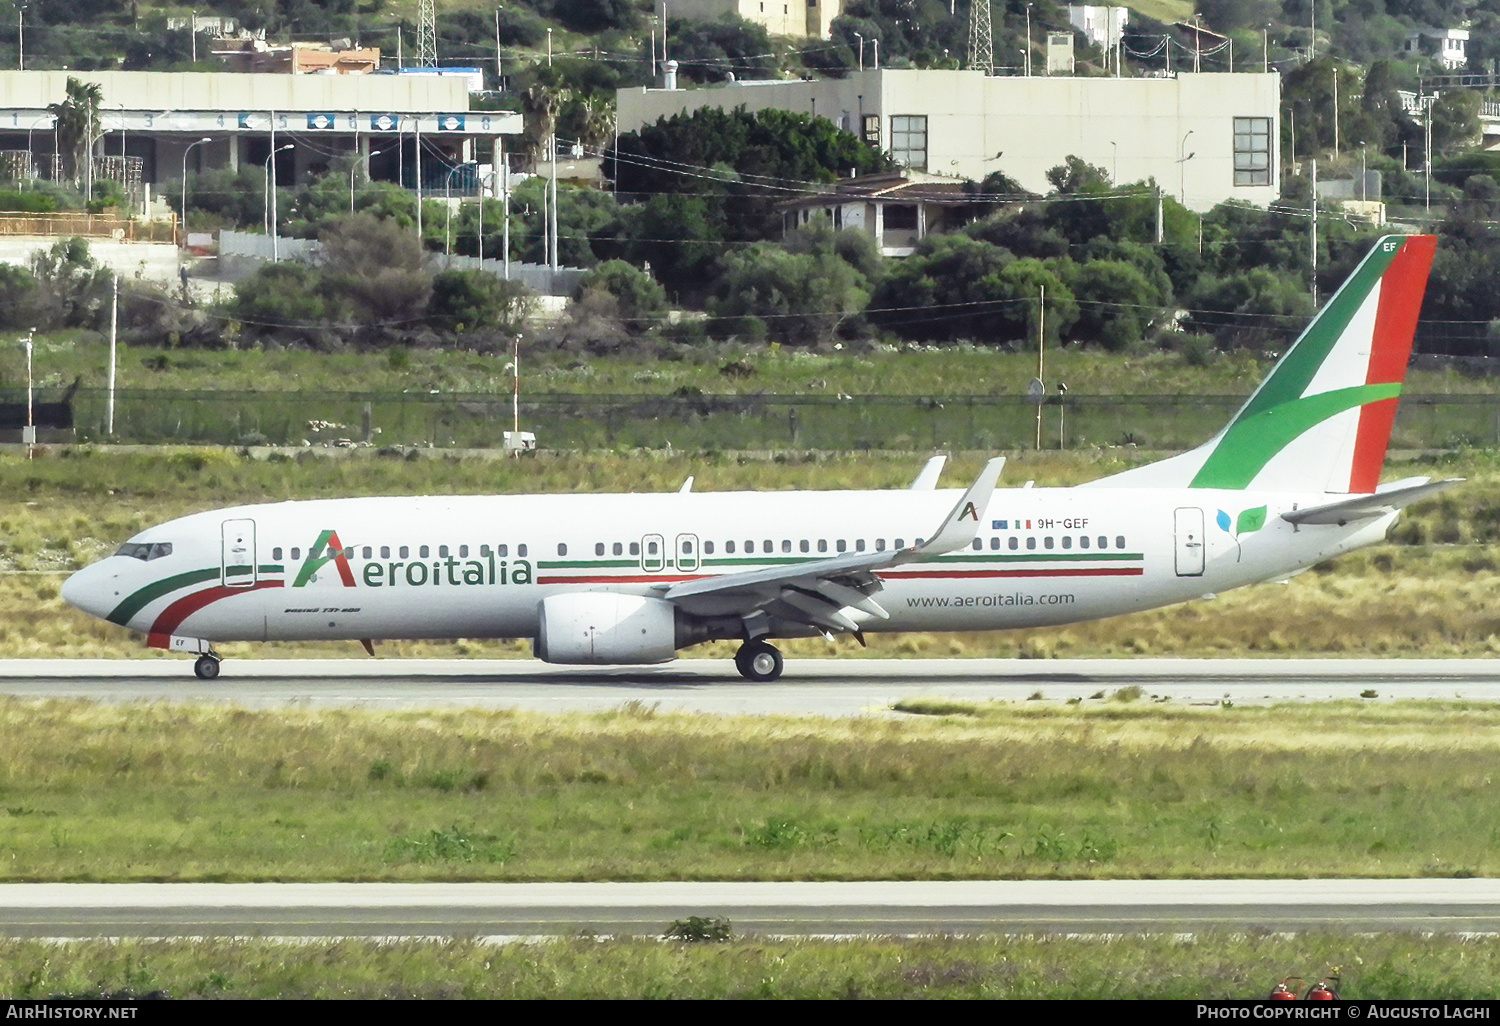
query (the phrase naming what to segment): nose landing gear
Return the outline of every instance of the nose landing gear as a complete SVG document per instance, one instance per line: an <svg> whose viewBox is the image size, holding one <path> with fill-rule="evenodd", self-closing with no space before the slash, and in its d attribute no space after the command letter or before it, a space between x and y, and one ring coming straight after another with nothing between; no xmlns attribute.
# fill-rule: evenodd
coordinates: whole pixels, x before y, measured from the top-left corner
<svg viewBox="0 0 1500 1026"><path fill-rule="evenodd" d="M735 657L735 664L739 673L748 680L755 682L773 682L781 676L784 664L782 655L775 647L761 640L751 640L741 646Z"/></svg>
<svg viewBox="0 0 1500 1026"><path fill-rule="evenodd" d="M221 657L214 653L210 652L199 656L194 665L194 672L199 679L208 680L214 680L219 674Z"/></svg>

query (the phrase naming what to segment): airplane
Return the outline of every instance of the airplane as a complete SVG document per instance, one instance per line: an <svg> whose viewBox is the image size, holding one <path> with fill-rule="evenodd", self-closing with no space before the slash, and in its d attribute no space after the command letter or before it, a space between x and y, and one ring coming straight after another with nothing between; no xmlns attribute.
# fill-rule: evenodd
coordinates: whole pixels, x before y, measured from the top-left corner
<svg viewBox="0 0 1500 1026"><path fill-rule="evenodd" d="M138 533L111 555L71 575L61 594L87 614L147 635L148 646L193 655L198 678L219 676L218 641L359 640L373 656L375 639L531 638L537 658L556 664L654 664L673 660L681 649L712 640L738 640L735 668L750 682L777 681L785 665L773 639L896 631L978 631L1055 626L1166 606L1292 575L1316 563L1384 539L1403 507L1458 482L1419 478L1379 483L1436 241L1431 235L1382 237L1224 428L1192 451L1076 487L995 489L1005 460L992 458L965 491L936 488L940 456L905 490L696 493L690 480L675 493L346 498L237 506L182 517Z"/></svg>

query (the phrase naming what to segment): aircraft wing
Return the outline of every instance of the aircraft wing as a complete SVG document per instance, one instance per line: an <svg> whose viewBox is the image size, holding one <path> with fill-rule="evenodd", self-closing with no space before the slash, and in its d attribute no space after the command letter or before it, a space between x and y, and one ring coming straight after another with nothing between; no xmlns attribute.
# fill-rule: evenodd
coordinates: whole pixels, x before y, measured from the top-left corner
<svg viewBox="0 0 1500 1026"><path fill-rule="evenodd" d="M1413 478L1387 485L1373 494L1359 495L1327 504L1282 513L1282 519L1295 525L1347 524L1352 521L1380 517L1460 483L1464 479L1450 479L1434 482L1424 478Z"/></svg>
<svg viewBox="0 0 1500 1026"><path fill-rule="evenodd" d="M883 588L877 572L898 565L926 560L969 545L976 535L1005 460L992 459L928 539L900 549L852 553L759 570L717 576L671 585L662 596L686 611L700 615L769 615L810 625L822 631L859 631L859 624L844 611L850 608L885 620L889 614L871 597Z"/></svg>

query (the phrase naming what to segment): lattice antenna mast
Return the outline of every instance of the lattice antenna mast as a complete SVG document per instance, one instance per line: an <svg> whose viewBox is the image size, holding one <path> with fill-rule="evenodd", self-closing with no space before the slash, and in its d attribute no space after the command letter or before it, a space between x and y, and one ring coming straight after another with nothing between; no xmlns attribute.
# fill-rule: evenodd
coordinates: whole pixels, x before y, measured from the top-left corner
<svg viewBox="0 0 1500 1026"><path fill-rule="evenodd" d="M986 76L993 74L993 51L990 0L972 0L968 50L968 68L982 70Z"/></svg>
<svg viewBox="0 0 1500 1026"><path fill-rule="evenodd" d="M417 54L417 67L437 68L437 57L435 23L435 0L419 0Z"/></svg>

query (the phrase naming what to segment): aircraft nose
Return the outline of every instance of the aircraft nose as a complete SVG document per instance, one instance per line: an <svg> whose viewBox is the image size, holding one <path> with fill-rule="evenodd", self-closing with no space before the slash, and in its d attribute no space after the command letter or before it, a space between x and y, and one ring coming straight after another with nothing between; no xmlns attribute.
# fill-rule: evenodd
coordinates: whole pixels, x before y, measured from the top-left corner
<svg viewBox="0 0 1500 1026"><path fill-rule="evenodd" d="M115 575L100 563L96 563L72 574L63 584L61 590L62 598L70 605L92 616L105 619L116 601L113 585Z"/></svg>

